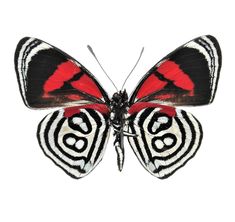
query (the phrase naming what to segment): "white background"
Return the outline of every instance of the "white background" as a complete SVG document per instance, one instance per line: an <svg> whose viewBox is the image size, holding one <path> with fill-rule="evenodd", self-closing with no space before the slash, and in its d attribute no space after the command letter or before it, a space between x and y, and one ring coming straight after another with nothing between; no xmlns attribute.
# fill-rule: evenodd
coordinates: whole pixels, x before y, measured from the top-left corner
<svg viewBox="0 0 235 222"><path fill-rule="evenodd" d="M81 221L179 221L235 221L234 209L235 191L234 100L235 62L234 49L234 25L235 19L232 1L147 1L129 1L125 0L113 1L42 1L7 1L0 2L0 57L1 123L0 168L0 222L15 221ZM162 57L177 47L191 39L204 34L212 34L219 40L223 54L223 66L215 102L209 106L184 108L192 113L201 121L204 131L204 138L198 154L183 168L167 180L160 180L150 175L139 163L128 144L126 143L126 159L122 174L117 170L115 153L111 136L103 161L90 175L80 180L72 179L45 157L38 145L35 134L38 122L50 111L36 111L27 109L21 99L14 70L13 55L17 43L23 36L33 36L44 40L60 48L76 58L95 75L110 94L115 91L86 48L87 43L91 45L109 74L119 88L138 57L141 47L145 45L145 51L141 61L127 85L128 92L133 90L140 77Z"/></svg>

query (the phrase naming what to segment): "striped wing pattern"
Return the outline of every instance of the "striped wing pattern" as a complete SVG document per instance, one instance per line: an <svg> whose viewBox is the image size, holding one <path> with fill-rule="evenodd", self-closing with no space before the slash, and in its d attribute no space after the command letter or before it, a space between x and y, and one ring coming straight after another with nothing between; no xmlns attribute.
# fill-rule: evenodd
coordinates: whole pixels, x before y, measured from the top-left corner
<svg viewBox="0 0 235 222"><path fill-rule="evenodd" d="M128 137L129 142L133 150L143 167L153 175L159 178L163 179L168 177L181 167L185 165L189 159L191 159L196 153L201 143L202 137L202 127L196 118L192 115L182 110L173 108L171 107L154 104L153 106L148 106L129 116L129 128L130 132L138 136L135 137Z"/></svg>
<svg viewBox="0 0 235 222"><path fill-rule="evenodd" d="M211 103L213 100L216 92L222 61L222 57L220 47L217 40L212 36L208 35L196 38L183 45L165 57L153 67L149 71L140 82L132 94L130 99L130 103L133 104L137 102L152 102L163 103L167 105L202 105Z"/></svg>
<svg viewBox="0 0 235 222"><path fill-rule="evenodd" d="M18 43L15 54L15 65L20 91L25 105L31 108L45 108L78 105L90 103L108 103L109 99L107 94L92 74L87 69L74 59L59 49L39 39L29 37L25 37Z"/></svg>
<svg viewBox="0 0 235 222"><path fill-rule="evenodd" d="M74 178L80 178L85 176L93 170L102 159L109 136L110 128L108 122L108 114L103 113L98 110L90 108L71 107L73 108L67 108L56 111L46 116L39 124L37 135L39 143L46 156L50 158L53 162L64 170L68 174Z"/></svg>
<svg viewBox="0 0 235 222"><path fill-rule="evenodd" d="M50 113L40 122L37 132L38 142L46 156L73 178L82 178L91 172L102 159L110 133L110 125L117 126L121 131L115 130L117 144L122 143L125 134L135 154L145 169L153 175L162 179L167 178L188 162L196 153L200 146L203 135L201 124L193 115L183 110L172 107L167 105L179 106L184 105L201 105L213 102L217 87L222 61L220 46L213 36L207 35L196 38L181 46L158 62L142 79L130 97L129 101L125 98L127 105L123 108L123 102L110 100L107 94L95 78L87 69L74 59L59 49L41 40L35 38L25 37L18 43L15 54L15 67L21 94L25 105L31 108L43 108L68 107ZM127 119L119 118L118 123L112 122L112 116L122 114L122 107ZM112 109L115 103L119 105L117 109ZM120 152L124 160L124 151Z"/></svg>

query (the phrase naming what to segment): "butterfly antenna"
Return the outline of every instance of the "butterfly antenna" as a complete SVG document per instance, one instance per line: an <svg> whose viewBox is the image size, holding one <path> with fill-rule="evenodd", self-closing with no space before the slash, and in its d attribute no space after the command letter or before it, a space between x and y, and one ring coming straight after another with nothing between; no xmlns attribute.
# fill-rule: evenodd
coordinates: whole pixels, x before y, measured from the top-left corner
<svg viewBox="0 0 235 222"><path fill-rule="evenodd" d="M144 47L143 46L138 59L134 66L126 78L122 86L121 91L123 90L123 86L124 87L126 82L136 67L140 60L144 51Z"/></svg>
<svg viewBox="0 0 235 222"><path fill-rule="evenodd" d="M112 80L102 66L95 54L91 46L89 45L87 45L87 47L90 52L96 60L100 67L111 82L117 91L118 93L118 89Z"/></svg>

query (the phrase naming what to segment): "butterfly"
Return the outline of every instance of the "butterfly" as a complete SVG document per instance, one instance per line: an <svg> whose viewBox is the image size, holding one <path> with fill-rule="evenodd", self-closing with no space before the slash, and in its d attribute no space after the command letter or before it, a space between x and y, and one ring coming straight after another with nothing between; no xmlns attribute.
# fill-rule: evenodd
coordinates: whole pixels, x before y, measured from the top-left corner
<svg viewBox="0 0 235 222"><path fill-rule="evenodd" d="M184 165L195 155L201 143L203 135L202 127L198 120L191 114L173 106L193 106L209 104L214 100L218 82L222 59L220 47L217 40L212 35L205 35L194 39L176 49L161 60L148 71L140 81L130 96L128 97L126 90L119 90L110 97L94 76L79 62L59 49L39 39L28 37L21 39L17 46L15 54L15 67L20 91L24 102L27 107L35 109L64 107L45 116L39 124L37 131L37 138L40 146L46 156L73 178L82 178L91 172L103 158L111 127L114 131L114 144L117 154L117 162L119 170L122 171L124 160L124 136L127 138L136 156L145 169L152 175L162 179L167 178Z"/></svg>

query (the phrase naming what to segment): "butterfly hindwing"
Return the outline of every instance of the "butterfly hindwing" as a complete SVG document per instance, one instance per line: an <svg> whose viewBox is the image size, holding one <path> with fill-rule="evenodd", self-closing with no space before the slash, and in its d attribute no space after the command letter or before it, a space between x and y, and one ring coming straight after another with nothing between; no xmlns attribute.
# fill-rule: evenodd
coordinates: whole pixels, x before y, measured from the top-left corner
<svg viewBox="0 0 235 222"><path fill-rule="evenodd" d="M45 42L35 38L25 37L18 43L15 54L15 66L19 84L21 94L25 104L31 108L43 108L64 106L91 103L108 103L109 101L107 93L103 89L92 74L83 66L70 56L53 46Z"/></svg>
<svg viewBox="0 0 235 222"><path fill-rule="evenodd" d="M64 170L68 174L74 178L80 178L85 176L95 168L96 166L102 159L109 136L110 128L108 123L109 115L109 110L106 105L98 104L90 104L92 105L87 105L67 108L56 111L46 116L39 124L37 135L39 143L46 156L50 158L53 162Z"/></svg>
<svg viewBox="0 0 235 222"><path fill-rule="evenodd" d="M200 105L212 103L215 95L221 67L221 51L218 42L213 36L208 35L206 36L202 36L191 41L183 45L168 55L155 65L142 79L132 94L130 100L130 104L134 104L136 102L155 102L173 105Z"/></svg>
<svg viewBox="0 0 235 222"><path fill-rule="evenodd" d="M200 146L202 138L202 127L196 118L191 114L185 111L168 106L156 104L156 103L141 102L133 105L129 110L129 132L136 136L130 137L127 138L132 148L140 162L151 174L161 179L166 178L174 173L178 169L186 164L186 162L194 156Z"/></svg>

